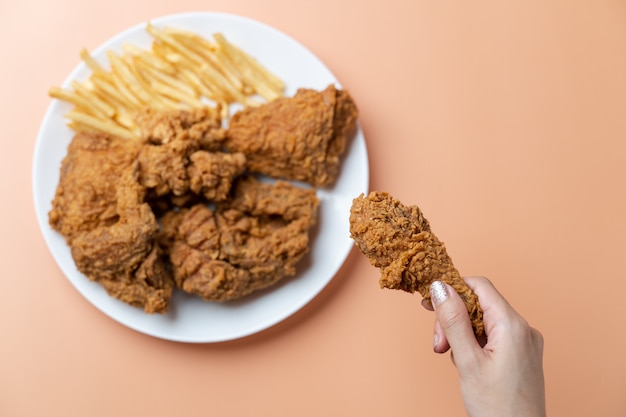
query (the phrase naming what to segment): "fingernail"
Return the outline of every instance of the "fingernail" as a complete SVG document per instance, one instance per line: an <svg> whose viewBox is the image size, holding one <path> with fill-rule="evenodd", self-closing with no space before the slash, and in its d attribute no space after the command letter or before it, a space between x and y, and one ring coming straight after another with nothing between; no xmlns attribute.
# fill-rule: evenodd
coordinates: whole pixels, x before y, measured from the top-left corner
<svg viewBox="0 0 626 417"><path fill-rule="evenodd" d="M444 283L440 281L433 281L430 286L430 292L432 303L435 308L440 304L447 300L449 296L447 289Z"/></svg>
<svg viewBox="0 0 626 417"><path fill-rule="evenodd" d="M433 340L433 347L435 350L437 346L439 341L439 336L436 334L435 333Z"/></svg>

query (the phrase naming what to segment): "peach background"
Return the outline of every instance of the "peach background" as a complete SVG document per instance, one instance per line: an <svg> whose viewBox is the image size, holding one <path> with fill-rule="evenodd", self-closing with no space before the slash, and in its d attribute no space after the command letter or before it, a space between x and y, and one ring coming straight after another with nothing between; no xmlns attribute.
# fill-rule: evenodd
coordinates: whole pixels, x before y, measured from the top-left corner
<svg viewBox="0 0 626 417"><path fill-rule="evenodd" d="M464 415L454 368L447 357L431 353L432 314L420 308L419 297L379 290L376 272L356 250L327 288L301 311L273 328L247 338L219 344L189 345L158 340L123 327L89 305L62 275L44 243L34 215L31 187L31 164L37 129L49 103L47 87L60 84L77 63L80 47L93 48L123 29L161 15L198 10L231 12L263 21L293 36L320 57L357 99L370 155L372 189L387 190L403 201L420 205L463 274L488 275L513 304L544 335L548 411L551 416L626 416L626 299L626 187L626 4L622 1L423 1L289 0L167 1L1 0L0 5L0 110L2 150L0 164L2 203L0 253L4 264L0 287L0 416L97 416L164 415L301 416L447 416Z"/></svg>

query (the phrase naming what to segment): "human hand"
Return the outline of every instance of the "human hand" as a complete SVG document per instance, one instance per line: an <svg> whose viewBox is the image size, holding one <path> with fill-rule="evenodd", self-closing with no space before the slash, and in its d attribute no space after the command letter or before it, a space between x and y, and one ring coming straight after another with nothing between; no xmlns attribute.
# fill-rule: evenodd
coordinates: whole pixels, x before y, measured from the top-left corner
<svg viewBox="0 0 626 417"><path fill-rule="evenodd" d="M511 306L500 294L488 279L481 277L465 278L468 285L478 296L483 312L485 328L485 337L477 339L473 332L465 305L459 296L450 286L439 281L433 282L430 289L433 306L423 303L426 308L435 310L434 351L438 353L444 353L450 349L452 360L458 370L461 392L467 413L471 417L512 417L516 416L533 417L545 417L545 393L542 363L543 347L543 338L540 332L530 326Z"/></svg>

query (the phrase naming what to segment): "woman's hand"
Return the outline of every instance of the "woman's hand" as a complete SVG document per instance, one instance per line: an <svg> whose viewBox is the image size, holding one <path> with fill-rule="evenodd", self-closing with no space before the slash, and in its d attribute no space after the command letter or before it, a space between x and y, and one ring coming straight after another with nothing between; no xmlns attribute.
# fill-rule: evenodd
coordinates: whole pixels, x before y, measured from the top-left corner
<svg viewBox="0 0 626 417"><path fill-rule="evenodd" d="M478 296L483 311L486 337L477 339L473 332L465 305L457 293L449 286L439 281L433 282L430 289L433 306L423 303L426 308L435 310L436 317L434 333L434 352L443 353L451 349L451 356L459 374L461 392L469 417L510 417L514 416L535 417L545 417L545 393L542 363L543 349L543 336L520 316L502 296L488 279L481 277L470 277L465 279L468 285Z"/></svg>

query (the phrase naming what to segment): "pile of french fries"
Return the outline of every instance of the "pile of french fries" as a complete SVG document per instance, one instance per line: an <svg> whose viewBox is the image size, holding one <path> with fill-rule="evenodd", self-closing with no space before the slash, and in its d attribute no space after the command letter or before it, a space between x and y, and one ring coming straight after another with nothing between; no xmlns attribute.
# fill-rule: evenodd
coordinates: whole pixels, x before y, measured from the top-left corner
<svg viewBox="0 0 626 417"><path fill-rule="evenodd" d="M68 89L53 87L48 91L50 96L73 104L75 108L66 114L71 128L76 131L94 130L129 139L137 139L141 136L135 121L136 112L147 107L161 110L212 107L221 112L223 117L227 116L229 104L239 103L245 106L255 106L261 104L260 98L268 102L284 95L284 82L260 64L252 57L230 42L221 33L215 33L211 41L191 32L168 27L160 29L148 23L146 29L154 39L150 50L145 50L130 44L123 45L121 55L107 50L107 58L110 68L105 70L85 49L81 51L81 58L93 73L84 81L73 81Z"/></svg>

